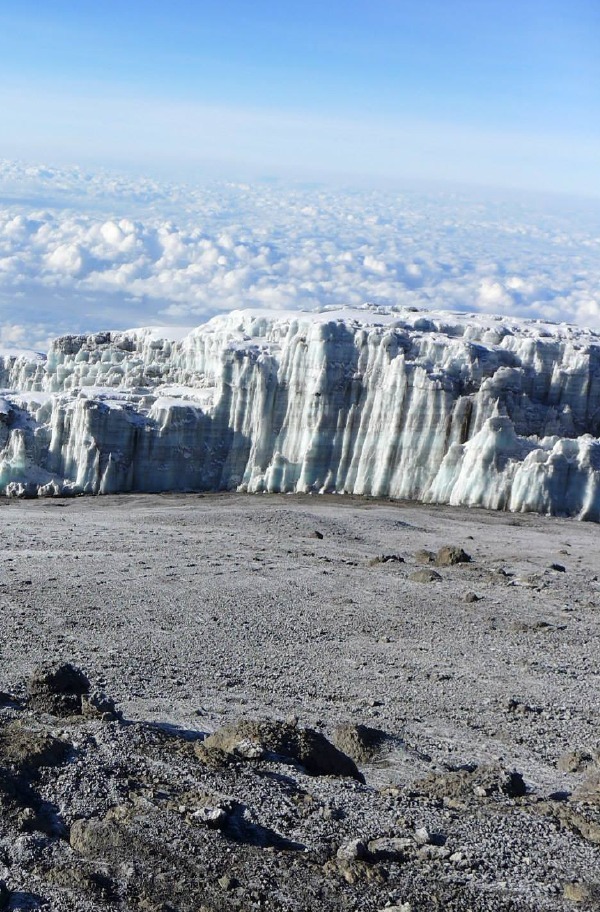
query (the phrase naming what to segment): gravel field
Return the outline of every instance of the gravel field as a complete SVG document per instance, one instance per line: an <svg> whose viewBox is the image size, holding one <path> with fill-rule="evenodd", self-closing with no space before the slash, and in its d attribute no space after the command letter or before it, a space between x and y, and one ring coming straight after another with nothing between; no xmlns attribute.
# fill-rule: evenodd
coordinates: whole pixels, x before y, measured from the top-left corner
<svg viewBox="0 0 600 912"><path fill-rule="evenodd" d="M221 910L465 910L600 909L600 579L598 526L561 519L331 496L192 494L3 501L0 589L2 655L0 670L0 909L107 910L214 912ZM87 679L56 670L63 662L82 670Z"/></svg>

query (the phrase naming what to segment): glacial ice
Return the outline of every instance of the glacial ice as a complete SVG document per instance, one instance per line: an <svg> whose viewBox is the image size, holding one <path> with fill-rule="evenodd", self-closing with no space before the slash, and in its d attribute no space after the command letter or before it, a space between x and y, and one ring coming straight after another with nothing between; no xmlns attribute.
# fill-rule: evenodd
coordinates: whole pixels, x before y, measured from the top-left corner
<svg viewBox="0 0 600 912"><path fill-rule="evenodd" d="M337 492L573 516L600 522L600 333L574 326L475 314L364 307L315 313L234 311L187 332L156 327L57 338L46 356L30 352L0 351L0 493L23 496L195 490L239 490L251 492Z"/></svg>

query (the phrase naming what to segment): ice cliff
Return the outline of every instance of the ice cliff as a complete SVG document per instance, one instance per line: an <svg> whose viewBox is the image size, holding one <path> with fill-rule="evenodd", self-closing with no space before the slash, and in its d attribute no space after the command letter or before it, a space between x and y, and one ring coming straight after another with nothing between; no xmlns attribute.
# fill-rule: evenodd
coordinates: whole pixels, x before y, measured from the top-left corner
<svg viewBox="0 0 600 912"><path fill-rule="evenodd" d="M327 492L350 493L566 515L600 521L600 335L590 330L525 320L402 309L388 311L366 307L352 310L286 314L240 311L216 318L186 334L155 328L57 338L47 354L0 352L0 493L18 495L221 489L255 492Z"/></svg>

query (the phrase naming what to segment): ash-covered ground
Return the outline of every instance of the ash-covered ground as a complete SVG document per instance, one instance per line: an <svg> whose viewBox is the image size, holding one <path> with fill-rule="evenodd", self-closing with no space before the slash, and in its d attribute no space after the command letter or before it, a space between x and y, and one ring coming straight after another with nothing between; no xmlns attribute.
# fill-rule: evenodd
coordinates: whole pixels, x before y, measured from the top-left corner
<svg viewBox="0 0 600 912"><path fill-rule="evenodd" d="M166 912L382 910L563 910L600 908L600 579L598 526L557 519L335 497L226 495L106 497L2 502L0 593L2 658L0 677L0 908Z"/></svg>

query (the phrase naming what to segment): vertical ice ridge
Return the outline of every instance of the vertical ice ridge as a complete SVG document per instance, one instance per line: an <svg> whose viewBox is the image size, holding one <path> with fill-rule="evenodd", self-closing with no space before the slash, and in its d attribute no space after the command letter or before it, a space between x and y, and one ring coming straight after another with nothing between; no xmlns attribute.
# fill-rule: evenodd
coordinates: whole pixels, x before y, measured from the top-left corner
<svg viewBox="0 0 600 912"><path fill-rule="evenodd" d="M241 310L212 320L180 338L169 338L167 331L152 328L63 337L52 342L47 358L31 353L0 352L0 491L10 494L107 493L126 491L237 489L249 491L332 491L579 516L600 520L600 336L589 330L480 316L358 308L340 312L275 314Z"/></svg>

